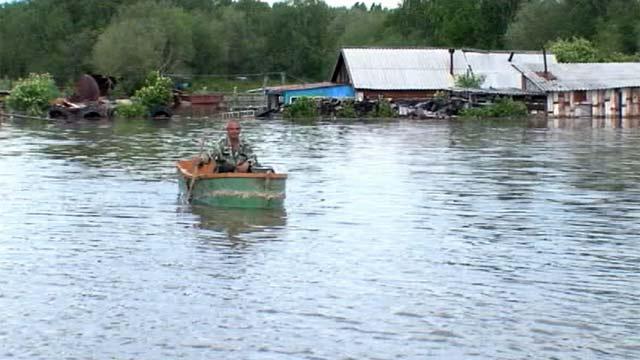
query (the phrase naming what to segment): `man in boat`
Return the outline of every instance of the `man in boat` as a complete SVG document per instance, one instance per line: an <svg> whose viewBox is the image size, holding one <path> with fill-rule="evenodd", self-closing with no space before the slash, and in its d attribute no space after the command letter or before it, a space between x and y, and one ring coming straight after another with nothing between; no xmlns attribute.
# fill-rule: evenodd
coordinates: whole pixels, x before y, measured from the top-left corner
<svg viewBox="0 0 640 360"><path fill-rule="evenodd" d="M240 136L241 128L239 123L235 120L229 120L226 125L227 135L212 145L209 150L200 156L200 164L206 164L213 160L215 163L214 172L240 172L242 173L251 172L251 167L258 166L257 158L253 151L251 144Z"/></svg>

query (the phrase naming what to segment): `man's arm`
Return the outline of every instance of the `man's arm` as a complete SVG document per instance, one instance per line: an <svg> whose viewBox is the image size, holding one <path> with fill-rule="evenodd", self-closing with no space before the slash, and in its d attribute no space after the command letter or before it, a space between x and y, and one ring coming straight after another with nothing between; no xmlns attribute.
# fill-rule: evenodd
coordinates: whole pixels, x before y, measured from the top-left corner
<svg viewBox="0 0 640 360"><path fill-rule="evenodd" d="M208 149L200 154L200 160L202 164L205 164L216 160L220 158L220 146L219 142L217 142L209 144Z"/></svg>
<svg viewBox="0 0 640 360"><path fill-rule="evenodd" d="M250 143L244 143L243 146L243 150L242 154L244 158L244 162L248 162L249 166L258 166L257 156L256 156Z"/></svg>

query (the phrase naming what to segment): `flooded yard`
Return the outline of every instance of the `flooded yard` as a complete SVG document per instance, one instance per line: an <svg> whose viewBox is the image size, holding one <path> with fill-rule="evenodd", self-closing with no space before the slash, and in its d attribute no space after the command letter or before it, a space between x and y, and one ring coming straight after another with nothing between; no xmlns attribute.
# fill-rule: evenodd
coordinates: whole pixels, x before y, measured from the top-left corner
<svg viewBox="0 0 640 360"><path fill-rule="evenodd" d="M202 137L220 137L224 124L221 120L177 118L164 122L125 120L71 124L16 120L0 122L0 357L11 359L461 359L630 359L640 357L640 130L636 121L575 120L483 121L412 121L406 120L296 123L276 120L242 122L243 134L254 142L259 160L289 174L285 208L265 211L208 208L186 204L179 194L174 161L197 154Z"/></svg>

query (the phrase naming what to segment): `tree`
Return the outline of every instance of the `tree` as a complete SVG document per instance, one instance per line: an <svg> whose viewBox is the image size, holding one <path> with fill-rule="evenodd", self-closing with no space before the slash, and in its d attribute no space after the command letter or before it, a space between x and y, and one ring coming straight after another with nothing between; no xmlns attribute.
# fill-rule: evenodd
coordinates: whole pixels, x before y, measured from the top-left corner
<svg viewBox="0 0 640 360"><path fill-rule="evenodd" d="M423 45L453 47L472 47L492 49L502 48L507 27L523 0L404 0L400 8L393 11L388 21L388 25L405 34L405 39L410 42Z"/></svg>
<svg viewBox="0 0 640 360"><path fill-rule="evenodd" d="M93 63L96 69L103 73L120 77L127 93L134 89L150 71L157 70L163 72L181 72L193 58L194 52L192 40L192 19L190 15L180 8L174 7L162 2L146 1L121 8L117 16L114 20L100 36L93 52Z"/></svg>
<svg viewBox="0 0 640 360"><path fill-rule="evenodd" d="M640 48L640 29L637 20L640 16L640 2L636 1L616 0L610 2L605 15L598 19L596 27L597 31L593 38L594 44L599 50L605 54L614 54L618 53L631 54L637 53Z"/></svg>
<svg viewBox="0 0 640 360"><path fill-rule="evenodd" d="M509 26L506 35L507 48L518 49L540 49L549 42L559 37L565 37L570 36L567 27L566 14L562 14L562 6L557 0L534 0L523 5L517 13L514 21Z"/></svg>
<svg viewBox="0 0 640 360"><path fill-rule="evenodd" d="M567 40L560 39L550 43L549 48L559 62L566 63L573 63L596 62L600 60L597 51L593 45L589 40L582 38L574 37L574 38Z"/></svg>
<svg viewBox="0 0 640 360"><path fill-rule="evenodd" d="M362 46L383 45L387 42L384 38L385 32L385 24L388 12L373 10L368 12L365 8L355 6L351 9L340 12L334 18L329 28L335 31L334 36L336 40L336 49L346 46Z"/></svg>
<svg viewBox="0 0 640 360"><path fill-rule="evenodd" d="M322 79L326 78L330 65L334 60L333 56L329 56L334 43L330 36L328 29L331 19L331 13L328 6L322 0L294 0L284 3L274 3L272 10L272 16L268 31L270 35L267 41L267 49L266 53L273 70L286 69L288 73L299 78Z"/></svg>

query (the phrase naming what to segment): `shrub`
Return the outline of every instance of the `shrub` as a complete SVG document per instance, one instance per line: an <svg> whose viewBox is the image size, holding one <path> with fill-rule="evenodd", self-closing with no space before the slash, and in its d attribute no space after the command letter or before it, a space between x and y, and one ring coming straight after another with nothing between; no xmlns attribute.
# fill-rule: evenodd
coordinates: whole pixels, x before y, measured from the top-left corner
<svg viewBox="0 0 640 360"><path fill-rule="evenodd" d="M344 100L341 105L341 108L337 111L336 116L340 118L357 118L358 116L353 101L349 100Z"/></svg>
<svg viewBox="0 0 640 360"><path fill-rule="evenodd" d="M526 116L528 113L527 107L523 102L515 101L510 98L500 98L493 104L485 107L464 109L459 114L464 117L501 117L522 116Z"/></svg>
<svg viewBox="0 0 640 360"><path fill-rule="evenodd" d="M486 77L483 75L477 75L473 74L470 70L466 70L468 71L464 74L456 76L455 81L455 85L462 88L480 88Z"/></svg>
<svg viewBox="0 0 640 360"><path fill-rule="evenodd" d="M297 118L314 118L318 116L318 107L315 100L311 98L305 97L301 97L291 104L285 107L283 114L284 117L292 119Z"/></svg>
<svg viewBox="0 0 640 360"><path fill-rule="evenodd" d="M147 107L139 102L134 102L127 104L120 104L115 108L115 112L116 116L126 118L138 118L143 117L147 115L148 111Z"/></svg>
<svg viewBox="0 0 640 360"><path fill-rule="evenodd" d="M376 105L373 112L370 114L374 117L385 118L389 118L394 117L395 113L389 101L382 99L380 99Z"/></svg>
<svg viewBox="0 0 640 360"><path fill-rule="evenodd" d="M7 104L9 108L19 111L23 111L31 115L42 115L48 108L52 100L58 97L60 93L56 86L54 81L51 75L47 73L41 74L32 73L25 79L19 80L7 98Z"/></svg>
<svg viewBox="0 0 640 360"><path fill-rule="evenodd" d="M144 86L140 89L136 91L133 97L134 101L138 101L147 108L147 110L157 106L166 106L170 104L172 99L172 90L173 84L170 78L162 76L158 71L154 71L146 78Z"/></svg>
<svg viewBox="0 0 640 360"><path fill-rule="evenodd" d="M559 39L551 42L547 45L553 54L555 54L557 61L561 63L582 63L599 62L599 56L598 51L595 47L589 40L581 37L574 37L570 39Z"/></svg>

